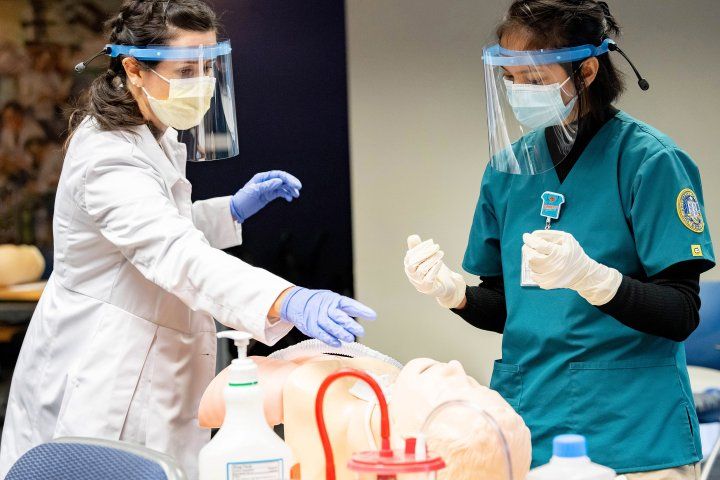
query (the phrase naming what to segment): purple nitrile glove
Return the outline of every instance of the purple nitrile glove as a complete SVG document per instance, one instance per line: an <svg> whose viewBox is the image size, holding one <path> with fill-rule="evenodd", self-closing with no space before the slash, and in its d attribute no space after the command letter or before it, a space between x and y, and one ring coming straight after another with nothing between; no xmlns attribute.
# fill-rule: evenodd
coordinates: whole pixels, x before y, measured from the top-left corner
<svg viewBox="0 0 720 480"><path fill-rule="evenodd" d="M320 340L331 346L339 347L341 342L350 343L355 341L355 337L364 335L364 329L358 322L350 317L362 317L368 319L375 319L377 315L373 310L357 301L328 290L312 290L300 287L293 287L283 300L281 310L281 318L294 325L303 333L309 336Z"/></svg>
<svg viewBox="0 0 720 480"><path fill-rule="evenodd" d="M274 200L281 197L290 202L295 198L299 197L302 184L296 177L286 172L277 170L256 174L247 184L231 197L230 208L233 217L238 223L242 223Z"/></svg>

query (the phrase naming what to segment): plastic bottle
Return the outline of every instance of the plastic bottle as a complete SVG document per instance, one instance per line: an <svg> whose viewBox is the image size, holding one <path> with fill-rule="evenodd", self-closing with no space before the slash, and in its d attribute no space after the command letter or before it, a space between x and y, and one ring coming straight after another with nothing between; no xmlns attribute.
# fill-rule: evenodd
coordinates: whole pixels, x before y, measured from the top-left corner
<svg viewBox="0 0 720 480"><path fill-rule="evenodd" d="M232 361L224 394L226 405L225 419L220 429L210 442L199 453L199 480L290 480L290 470L293 465L291 450L266 422L263 407L263 396L258 382L257 365L247 357L247 347L252 336L246 333L235 331L218 332L218 338L226 338L233 339L238 348L238 358Z"/></svg>
<svg viewBox="0 0 720 480"><path fill-rule="evenodd" d="M577 435L561 435L554 438L553 445L553 455L548 464L541 466L530 471L526 480L612 480L616 479L616 473L610 468L593 463L587 455L585 436Z"/></svg>

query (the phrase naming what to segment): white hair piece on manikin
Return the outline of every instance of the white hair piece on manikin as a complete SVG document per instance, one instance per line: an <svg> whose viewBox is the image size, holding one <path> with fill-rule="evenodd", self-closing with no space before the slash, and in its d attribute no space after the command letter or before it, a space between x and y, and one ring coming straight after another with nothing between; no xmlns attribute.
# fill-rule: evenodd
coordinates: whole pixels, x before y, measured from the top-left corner
<svg viewBox="0 0 720 480"><path fill-rule="evenodd" d="M272 353L267 358L290 361L311 356L323 354L353 358L373 358L384 362L399 369L403 368L402 364L396 360L390 357L359 343L354 343L344 344L340 347L332 347L316 339L311 339Z"/></svg>

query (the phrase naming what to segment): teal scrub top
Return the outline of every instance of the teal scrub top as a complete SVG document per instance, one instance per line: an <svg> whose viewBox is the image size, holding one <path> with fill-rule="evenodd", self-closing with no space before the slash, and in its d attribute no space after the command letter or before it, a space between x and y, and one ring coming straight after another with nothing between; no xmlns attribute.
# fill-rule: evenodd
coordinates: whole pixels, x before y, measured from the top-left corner
<svg viewBox="0 0 720 480"><path fill-rule="evenodd" d="M481 276L504 276L507 311L501 359L495 362L491 384L521 415L533 434L533 468L549 461L553 436L572 432L587 436L589 456L598 463L609 466L620 474L673 468L702 460L698 423L688 376L683 344L633 330L588 303L574 291L567 289L543 290L536 287L521 287L521 260L522 234L544 228L545 219L540 216L541 196L547 190L565 195L560 217L551 228L571 233L591 258L636 279L652 276L679 262L695 260L701 272L713 267L715 259L705 216L699 171L689 156L662 133L620 111L594 137L561 184L554 170L535 176L512 175L486 168L463 266L468 273ZM537 143L540 154L550 156L542 133L529 141Z"/></svg>

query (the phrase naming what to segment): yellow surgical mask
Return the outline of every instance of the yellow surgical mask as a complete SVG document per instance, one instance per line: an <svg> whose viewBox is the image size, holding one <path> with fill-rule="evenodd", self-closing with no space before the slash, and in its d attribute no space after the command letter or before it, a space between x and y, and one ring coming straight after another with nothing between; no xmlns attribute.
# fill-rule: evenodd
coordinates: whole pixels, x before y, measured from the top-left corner
<svg viewBox="0 0 720 480"><path fill-rule="evenodd" d="M167 100L157 99L150 95L143 86L143 90L153 112L162 123L177 130L187 130L200 124L203 118L210 108L211 100L214 95L216 80L214 76L205 76L182 79L168 79L151 69L156 75L169 83L169 92Z"/></svg>

